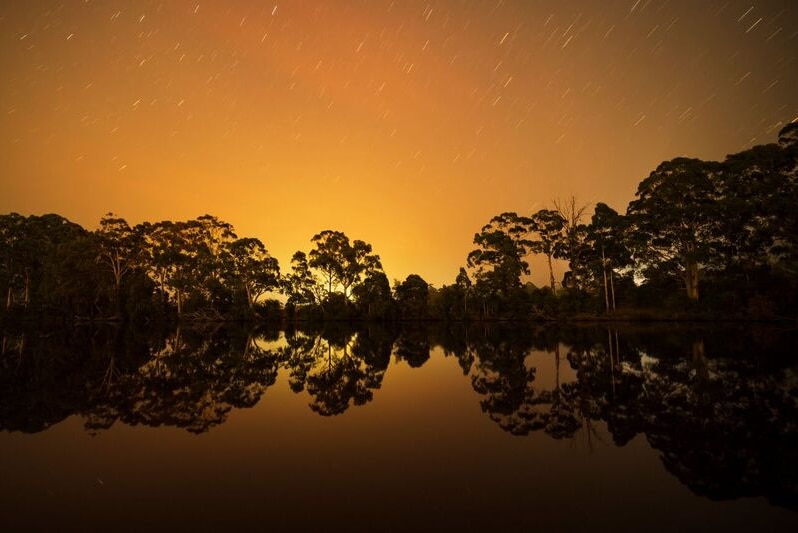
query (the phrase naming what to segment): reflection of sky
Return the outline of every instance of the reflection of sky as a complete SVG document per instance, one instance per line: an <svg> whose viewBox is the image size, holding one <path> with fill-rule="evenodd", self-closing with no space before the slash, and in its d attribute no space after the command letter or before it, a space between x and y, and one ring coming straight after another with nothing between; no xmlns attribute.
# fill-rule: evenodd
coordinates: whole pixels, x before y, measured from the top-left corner
<svg viewBox="0 0 798 533"><path fill-rule="evenodd" d="M787 524L795 520L791 511L769 507L762 498L718 502L695 496L663 468L659 452L650 448L642 436L617 448L603 423L595 423L589 441L582 431L575 440L554 440L541 432L517 438L502 430L482 412L468 376L464 376L456 360L435 348L430 359L420 368L392 362L374 401L335 417L321 417L309 410L306 395L292 393L283 378L269 388L255 408L233 410L225 423L198 437L178 428L117 425L93 437L84 431L80 417L72 417L44 432L31 435L0 433L0 455L15 458L5 462L0 487L5 513L4 524L52 529L53 523L81 524L86 530L118 526L121 514L127 527L156 523L163 527L197 525L214 530L255 524L280 529L320 529L345 524L348 529L419 529L512 530L600 528L649 529L656 523L678 528L698 522L712 529ZM537 352L530 357L544 381L551 355Z"/></svg>
<svg viewBox="0 0 798 533"><path fill-rule="evenodd" d="M574 193L584 204L603 200L622 212L639 182L662 160L683 155L714 159L758 143L773 142L780 126L798 116L798 76L795 61L798 8L793 1L611 1L358 2L142 1L41 2L7 2L0 9L0 62L4 76L0 89L0 212L60 213L90 228L110 209L132 221L191 218L210 212L235 225L240 234L260 237L283 264L317 232L328 227L374 244L391 280L416 272L435 284L451 283L471 247L471 237L492 215L508 210L527 212Z"/></svg>

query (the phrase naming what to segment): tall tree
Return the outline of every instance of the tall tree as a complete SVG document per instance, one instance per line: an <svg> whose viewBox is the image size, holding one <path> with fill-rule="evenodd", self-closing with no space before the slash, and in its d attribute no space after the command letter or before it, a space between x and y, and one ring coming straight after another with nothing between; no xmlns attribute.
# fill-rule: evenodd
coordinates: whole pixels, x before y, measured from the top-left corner
<svg viewBox="0 0 798 533"><path fill-rule="evenodd" d="M342 231L325 230L315 235L311 239L315 246L308 255L308 265L319 272L327 291L327 297L331 296L339 288L345 299L351 297L351 288L361 281L362 277L373 272L381 271L382 267L379 256L372 253L371 245L360 240L356 240L352 243Z"/></svg>
<svg viewBox="0 0 798 533"><path fill-rule="evenodd" d="M101 218L99 228L96 233L99 246L97 261L105 267L112 277L113 281L113 296L115 312L118 316L121 312L121 289L123 280L131 271L137 262L140 248L136 238L136 234L125 220L109 212Z"/></svg>
<svg viewBox="0 0 798 533"><path fill-rule="evenodd" d="M469 253L467 261L468 267L476 270L475 277L483 286L487 285L494 292L507 296L521 285L521 275L530 273L528 264L525 260L533 243L527 239L529 228L524 219L513 212L507 212L496 216L475 235L473 241L477 248Z"/></svg>
<svg viewBox="0 0 798 533"><path fill-rule="evenodd" d="M16 291L22 274L24 253L25 227L26 221L25 217L16 213L12 213L5 215L0 215L0 282L4 288L6 305L7 310L14 304Z"/></svg>
<svg viewBox="0 0 798 533"><path fill-rule="evenodd" d="M696 159L678 158L663 163L639 185L636 195L637 199L630 203L627 212L631 226L635 263L644 271L648 269L662 269L682 277L688 298L695 301L699 299L699 273L701 269L712 265L717 258L718 221L716 179L719 169L719 164Z"/></svg>
<svg viewBox="0 0 798 533"><path fill-rule="evenodd" d="M264 245L258 238L242 238L234 241L229 245L229 252L233 271L231 276L244 290L250 310L255 311L255 304L260 297L268 292L278 288L280 279L279 264L276 258L270 256Z"/></svg>
<svg viewBox="0 0 798 533"><path fill-rule="evenodd" d="M563 234L566 222L562 215L555 210L542 209L533 214L527 221L532 231L536 234L538 238L532 241L530 247L533 252L545 254L547 261L551 291L555 292L555 281L553 270L552 260L564 248L564 236Z"/></svg>
<svg viewBox="0 0 798 533"><path fill-rule="evenodd" d="M363 282L354 287L352 293L362 316L379 319L386 318L390 315L393 301L390 284L387 277L383 271L374 271L366 276Z"/></svg>
<svg viewBox="0 0 798 533"><path fill-rule="evenodd" d="M347 257L351 250L351 246L348 237L342 232L330 230L325 230L310 238L316 247L310 251L308 264L319 271L326 287L328 296L332 294L334 289L341 281L344 276L345 265Z"/></svg>
<svg viewBox="0 0 798 533"><path fill-rule="evenodd" d="M137 231L142 232L143 246L143 251L146 255L146 261L148 273L158 286L164 300L174 299L179 317L183 312L183 305L197 277L196 268L196 259L197 251L193 248L188 235L186 222L161 221L154 224L145 224L137 227Z"/></svg>
<svg viewBox="0 0 798 533"><path fill-rule="evenodd" d="M402 319L421 319L426 318L427 312L427 304L429 293L429 286L427 282L417 274L410 274L403 282L395 284L394 291L394 296Z"/></svg>
<svg viewBox="0 0 798 533"><path fill-rule="evenodd" d="M311 270L305 252L297 251L293 256L291 262L291 270L282 278L282 290L288 297L287 303L293 306L311 304L321 304L323 297L323 289Z"/></svg>
<svg viewBox="0 0 798 533"><path fill-rule="evenodd" d="M361 240L354 240L350 249L346 254L342 277L340 281L343 289L344 296L348 298L350 295L350 289L361 281L362 277L382 272L382 264L379 256L372 253L372 246Z"/></svg>
<svg viewBox="0 0 798 533"><path fill-rule="evenodd" d="M462 310L464 318L467 317L468 309L468 299L471 289L472 283L464 267L460 267L458 274L455 280L455 286L462 294L463 308Z"/></svg>
<svg viewBox="0 0 798 533"><path fill-rule="evenodd" d="M627 267L631 264L631 258L629 250L626 244L626 219L606 204L599 202L595 207L594 213L587 229L587 241L590 252L585 258L589 270L593 272L593 275L601 280L606 310L609 311L616 308L615 287L616 269Z"/></svg>
<svg viewBox="0 0 798 533"><path fill-rule="evenodd" d="M587 238L587 227L582 221L588 205L578 205L576 197L572 195L567 200L555 199L553 203L563 222L562 237L554 257L568 261L571 274L571 284L576 288L582 289L588 275L586 262L588 253Z"/></svg>

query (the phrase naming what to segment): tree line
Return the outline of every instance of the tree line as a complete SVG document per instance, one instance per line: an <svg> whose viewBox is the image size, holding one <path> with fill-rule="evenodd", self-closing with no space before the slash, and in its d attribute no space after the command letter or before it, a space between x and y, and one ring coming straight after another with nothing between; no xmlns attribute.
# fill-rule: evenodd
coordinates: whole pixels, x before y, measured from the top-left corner
<svg viewBox="0 0 798 533"><path fill-rule="evenodd" d="M710 313L760 318L795 317L798 290L798 163L798 122L782 128L777 143L757 146L715 162L680 157L660 164L640 185L623 215L604 203L596 203L590 220L585 220L588 209L571 198L530 214L506 212L493 217L474 237L474 247L452 283L436 289L415 273L391 285L371 244L350 238L341 231L324 230L310 238L311 250L295 252L285 272L259 239L238 236L232 225L208 214L189 221L146 222L133 226L112 212L101 218L98 230L89 231L56 214L38 216L0 215L0 289L5 297L4 317L52 317L68 320L240 320L258 318L292 320L359 319L382 320L434 319L463 320L553 318L583 314L658 318L680 313ZM528 281L529 257L536 253L546 258L549 284L538 288ZM560 281L555 280L553 261L567 261L568 270Z"/></svg>

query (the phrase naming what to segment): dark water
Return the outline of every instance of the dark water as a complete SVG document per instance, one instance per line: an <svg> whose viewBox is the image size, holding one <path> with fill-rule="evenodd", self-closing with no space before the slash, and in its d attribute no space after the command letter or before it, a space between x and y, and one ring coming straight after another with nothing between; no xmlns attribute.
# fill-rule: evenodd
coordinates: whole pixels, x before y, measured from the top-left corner
<svg viewBox="0 0 798 533"><path fill-rule="evenodd" d="M795 331L770 328L708 328L406 327L402 330L337 327L307 332L252 331L239 327L137 331L108 328L5 332L0 363L0 529L223 529L476 530L793 530L798 524L798 340Z"/></svg>

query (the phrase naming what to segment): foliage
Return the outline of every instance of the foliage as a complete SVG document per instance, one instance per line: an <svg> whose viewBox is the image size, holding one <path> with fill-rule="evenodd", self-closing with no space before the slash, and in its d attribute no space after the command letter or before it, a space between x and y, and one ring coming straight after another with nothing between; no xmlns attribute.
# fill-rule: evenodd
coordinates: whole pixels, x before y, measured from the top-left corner
<svg viewBox="0 0 798 533"><path fill-rule="evenodd" d="M12 319L148 321L174 318L209 321L234 319L343 320L445 319L449 321L547 319L604 312L630 317L745 316L772 319L795 316L798 305L798 128L794 122L779 132L779 142L731 154L721 163L680 157L660 164L639 186L624 215L601 202L596 203L589 223L582 222L587 206L578 206L574 198L524 216L509 211L495 216L473 236L474 247L452 283L435 289L414 273L392 287L371 245L331 229L314 234L310 252L296 251L285 274L259 238L239 237L232 225L208 214L186 221L143 222L134 226L111 212L101 217L97 231L88 231L58 215L26 216L15 213L0 216L0 288L4 302L1 316ZM550 283L544 291L528 284L530 255L539 254L546 258ZM553 260L566 260L569 268L558 287L553 268ZM279 291L285 298L284 309L277 300L264 301Z"/></svg>

